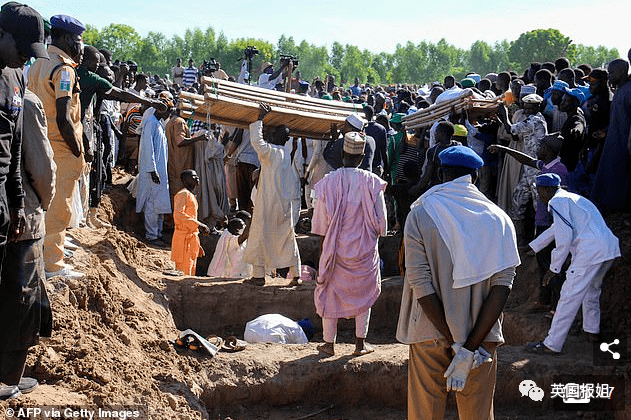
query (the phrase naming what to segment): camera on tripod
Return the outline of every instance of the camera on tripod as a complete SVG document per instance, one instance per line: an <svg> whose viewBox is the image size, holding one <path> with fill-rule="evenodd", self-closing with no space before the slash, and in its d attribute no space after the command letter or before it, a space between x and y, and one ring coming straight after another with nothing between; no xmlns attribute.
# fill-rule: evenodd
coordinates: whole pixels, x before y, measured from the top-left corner
<svg viewBox="0 0 631 420"><path fill-rule="evenodd" d="M247 46L245 50L244 49L244 54L246 58L251 60L252 58L260 53L256 46Z"/></svg>
<svg viewBox="0 0 631 420"><path fill-rule="evenodd" d="M294 68L298 66L299 62L297 58L297 57L291 55L281 54L280 57L280 61L281 65L282 65L288 66L291 62Z"/></svg>
<svg viewBox="0 0 631 420"><path fill-rule="evenodd" d="M218 64L215 58L210 58L208 61L204 60L202 65L201 68L201 72L203 76L210 76L215 72L218 70Z"/></svg>

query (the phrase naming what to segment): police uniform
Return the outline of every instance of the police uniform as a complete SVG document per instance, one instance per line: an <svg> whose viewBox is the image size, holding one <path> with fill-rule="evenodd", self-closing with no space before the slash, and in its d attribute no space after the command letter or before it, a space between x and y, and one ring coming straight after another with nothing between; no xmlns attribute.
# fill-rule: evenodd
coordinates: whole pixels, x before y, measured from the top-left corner
<svg viewBox="0 0 631 420"><path fill-rule="evenodd" d="M46 221L46 235L44 243L44 250L45 268L47 272L56 272L64 268L64 244L66 228L69 224L72 215L71 200L75 186L83 170L85 163L83 154L80 92L78 80L75 69L76 64L68 54L52 44L48 50L49 60L38 59L31 67L28 74L29 80L29 87L42 101L47 116L48 128L48 137L54 152L54 159L57 166L56 183L56 194L47 212ZM80 155L75 156L61 134L57 123L56 100L69 96L70 120L77 139L79 139Z"/></svg>

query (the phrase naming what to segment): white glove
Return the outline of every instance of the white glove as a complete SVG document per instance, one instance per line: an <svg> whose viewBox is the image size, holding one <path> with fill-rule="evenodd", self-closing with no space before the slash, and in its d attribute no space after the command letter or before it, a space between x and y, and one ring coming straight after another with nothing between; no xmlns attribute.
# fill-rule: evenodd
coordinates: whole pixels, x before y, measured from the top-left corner
<svg viewBox="0 0 631 420"><path fill-rule="evenodd" d="M492 362L493 361L492 356L483 346L480 346L474 353L474 359L473 364L471 370L475 369L479 367L483 364Z"/></svg>
<svg viewBox="0 0 631 420"><path fill-rule="evenodd" d="M468 375L473 366L474 358L474 352L472 352L463 347L460 347L454 357L451 363L445 372L443 377L447 378L446 386L448 393L450 390L461 391L464 389Z"/></svg>

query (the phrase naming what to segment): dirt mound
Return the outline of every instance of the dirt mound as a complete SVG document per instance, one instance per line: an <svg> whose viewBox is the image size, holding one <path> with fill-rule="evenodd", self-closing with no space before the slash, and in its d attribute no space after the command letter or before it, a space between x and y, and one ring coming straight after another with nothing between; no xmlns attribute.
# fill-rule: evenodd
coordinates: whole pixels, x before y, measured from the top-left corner
<svg viewBox="0 0 631 420"><path fill-rule="evenodd" d="M309 419L354 419L377 418L391 420L405 418L405 397L406 347L394 343L394 331L388 331L389 344L379 344L378 352L363 358L351 359L352 344L340 344L340 357L321 361L314 343L290 348L265 344L251 345L241 353L220 353L213 359L190 351L177 349L170 343L179 332L168 304L177 302L163 272L173 268L168 250L149 247L141 241L142 223L124 186L126 179L119 175L116 185L108 191L99 210L100 216L113 222L118 228L94 230L86 228L72 229L71 234L82 246L74 252L72 263L87 276L78 282L55 277L48 282L54 314L53 337L32 348L29 354L26 373L44 384L32 393L10 401L0 401L0 409L48 405L106 407L124 406L145 408L150 419L295 419L323 410ZM539 315L524 314L536 295L534 258L530 258L519 270L507 312L512 331L507 333L508 342L521 346L525 340L545 333L547 325ZM631 333L627 309L631 304L630 263L626 256L617 261L605 281L601 300L603 329ZM628 215L609 217L608 222L620 240L623 256L631 253L631 224ZM500 357L505 375L514 375L512 363L523 357L516 347ZM253 301L260 297L260 289L244 287L237 290ZM517 407L515 413L498 415L501 420L522 418ZM308 395L313 400L297 403L299 395ZM230 305L230 297L225 297L218 305ZM397 317L399 307L391 307L392 316ZM452 407L448 418L456 418Z"/></svg>

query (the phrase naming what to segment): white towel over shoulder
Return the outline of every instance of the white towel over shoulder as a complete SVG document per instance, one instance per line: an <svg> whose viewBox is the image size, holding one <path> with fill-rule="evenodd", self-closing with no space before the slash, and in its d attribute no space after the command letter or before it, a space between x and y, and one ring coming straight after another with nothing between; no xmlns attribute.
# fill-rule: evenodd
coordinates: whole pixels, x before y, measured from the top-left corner
<svg viewBox="0 0 631 420"><path fill-rule="evenodd" d="M420 197L412 206L413 207L421 203L436 225L450 252L453 264L453 288L460 288L478 283L507 268L519 265L520 261L516 243L516 236L514 226L507 214L483 195L471 182L471 176L467 175L449 182L434 186Z"/></svg>

